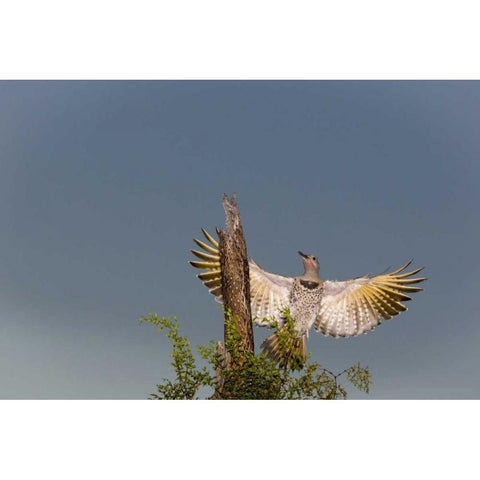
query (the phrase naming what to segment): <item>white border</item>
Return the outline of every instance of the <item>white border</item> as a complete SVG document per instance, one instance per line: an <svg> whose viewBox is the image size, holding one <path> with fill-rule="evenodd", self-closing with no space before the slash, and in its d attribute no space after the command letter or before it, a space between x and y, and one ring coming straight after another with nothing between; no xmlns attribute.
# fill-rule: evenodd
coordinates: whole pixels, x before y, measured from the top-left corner
<svg viewBox="0 0 480 480"><path fill-rule="evenodd" d="M479 431L478 401L354 401L350 402L300 401L60 401L2 401L0 405L2 427L0 475L4 478L24 478L43 477L53 479L130 478L303 478L310 473L320 477L348 478L469 478L476 469L476 438L470 438L469 433Z"/></svg>
<svg viewBox="0 0 480 480"><path fill-rule="evenodd" d="M373 79L480 79L478 15L475 2L417 1L274 1L118 1L19 1L2 4L0 36L1 53L0 79ZM2 456L0 467L1 478L88 478L201 477L244 478L248 476L299 477L306 475L364 478L444 477L469 478L477 470L475 450L477 442L469 434L478 430L478 401L260 402L0 401ZM246 449L244 459L234 456L237 449Z"/></svg>
<svg viewBox="0 0 480 480"><path fill-rule="evenodd" d="M219 0L135 1L85 0L81 2L16 0L2 4L0 36L1 53L0 78L7 79L377 79L480 79L480 62L476 61L480 35L476 2L463 0L451 1L404 0L400 2L388 2L384 0L296 1L245 0L238 2Z"/></svg>

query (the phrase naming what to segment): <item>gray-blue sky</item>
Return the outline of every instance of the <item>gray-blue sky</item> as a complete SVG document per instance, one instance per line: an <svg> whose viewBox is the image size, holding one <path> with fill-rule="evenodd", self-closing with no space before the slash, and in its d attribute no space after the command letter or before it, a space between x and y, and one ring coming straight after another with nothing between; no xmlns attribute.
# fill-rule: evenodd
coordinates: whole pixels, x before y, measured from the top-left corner
<svg viewBox="0 0 480 480"><path fill-rule="evenodd" d="M178 317L183 331L195 344L221 337L223 329L220 308L207 293L188 264L193 237L203 227L223 226L222 192L238 194L250 255L263 267L278 274L294 275L302 271L297 249L319 256L323 278L344 279L397 266L413 257L416 265L425 265L428 284L408 305L410 310L366 335L343 341L312 333L308 344L314 358L330 369L340 369L358 361L371 367L374 384L369 398L480 398L478 345L480 340L477 293L479 226L478 217L480 166L480 82L311 81L303 82L0 82L0 220L2 225L0 267L0 381L2 398L146 398L160 378L169 375L169 343L149 326L137 326L138 317L149 312ZM256 328L257 346L268 331ZM351 390L353 398L366 397Z"/></svg>

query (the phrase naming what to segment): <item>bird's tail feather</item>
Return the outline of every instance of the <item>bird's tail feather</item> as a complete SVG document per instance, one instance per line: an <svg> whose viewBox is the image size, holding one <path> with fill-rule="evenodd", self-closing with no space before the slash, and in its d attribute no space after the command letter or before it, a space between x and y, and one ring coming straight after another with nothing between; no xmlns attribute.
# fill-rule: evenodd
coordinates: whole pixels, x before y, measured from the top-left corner
<svg viewBox="0 0 480 480"><path fill-rule="evenodd" d="M266 338L261 346L262 350L272 359L279 364L281 368L302 369L306 360L306 335L301 335L300 337L287 334L287 332L277 331Z"/></svg>

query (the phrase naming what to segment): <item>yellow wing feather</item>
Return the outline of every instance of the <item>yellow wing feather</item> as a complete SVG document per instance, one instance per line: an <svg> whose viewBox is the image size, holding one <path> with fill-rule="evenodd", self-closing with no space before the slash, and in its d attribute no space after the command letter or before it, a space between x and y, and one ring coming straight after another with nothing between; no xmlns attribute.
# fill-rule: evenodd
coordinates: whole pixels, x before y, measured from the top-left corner
<svg viewBox="0 0 480 480"><path fill-rule="evenodd" d="M259 267L251 258L249 262L250 278L250 287L252 316L256 324L260 326L271 326L273 321L277 321L281 325L283 320L280 312L285 308L289 306L289 295L293 278L280 276L266 271Z"/></svg>
<svg viewBox="0 0 480 480"><path fill-rule="evenodd" d="M210 245L198 239L194 239L194 242L204 251L192 250L191 251L194 255L203 261L191 261L189 262L193 267L201 269L205 271L197 275L197 276L215 297L218 302L222 303L221 288L222 277L219 252L218 247L218 243L206 230L202 228L202 231L207 241L210 242Z"/></svg>
<svg viewBox="0 0 480 480"><path fill-rule="evenodd" d="M252 317L257 325L264 326L271 326L273 319L282 324L281 310L288 306L289 292L293 279L270 273L260 268L254 261L249 260ZM221 289L222 279L219 249L219 245L215 238L202 228L202 232L208 243L194 238L194 242L203 250L190 250L200 261L190 261L191 266L205 270L197 276L215 297L218 302L222 303Z"/></svg>
<svg viewBox="0 0 480 480"><path fill-rule="evenodd" d="M372 330L381 323L382 318L387 320L408 309L402 302L412 300L406 293L418 292L424 289L410 285L427 280L422 277L410 278L418 273L424 268L419 268L412 271L403 273L412 262L409 262L398 269L387 274L383 274L370 278L366 276L342 282L324 281L324 294L314 326L317 331L336 337L355 336Z"/></svg>

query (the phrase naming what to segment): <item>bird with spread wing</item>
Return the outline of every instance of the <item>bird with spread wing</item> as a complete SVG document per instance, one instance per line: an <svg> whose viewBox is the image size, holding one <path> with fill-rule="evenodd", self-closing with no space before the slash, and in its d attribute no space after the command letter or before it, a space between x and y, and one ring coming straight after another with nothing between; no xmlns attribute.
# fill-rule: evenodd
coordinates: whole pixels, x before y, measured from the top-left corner
<svg viewBox="0 0 480 480"><path fill-rule="evenodd" d="M336 337L350 337L369 332L381 323L382 318L387 320L408 309L401 303L412 299L407 294L423 290L415 285L427 279L422 277L415 277L423 268L405 272L411 261L395 271L371 277L364 276L343 281L322 280L319 275L319 262L315 256L298 252L301 256L304 268L304 274L297 277L287 277L271 273L261 268L250 258L249 263L249 271L252 317L256 325L281 328L285 322L285 309L289 310L297 336L291 347L296 355L304 360L306 355L306 341L311 327L325 335ZM205 270L197 276L215 297L218 302L222 303L221 285L222 279L218 242L206 230L201 229L208 243L194 238L194 242L203 250L191 250L201 261L190 261L191 266ZM277 331L263 341L262 348L274 360L282 362L283 349Z"/></svg>

